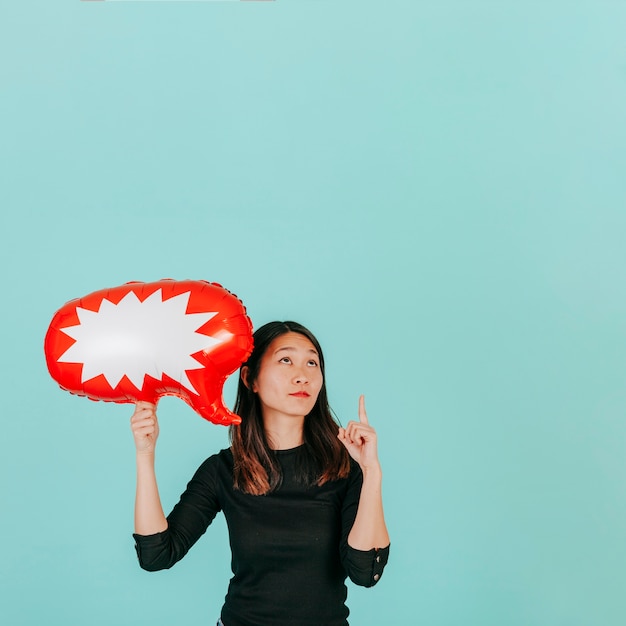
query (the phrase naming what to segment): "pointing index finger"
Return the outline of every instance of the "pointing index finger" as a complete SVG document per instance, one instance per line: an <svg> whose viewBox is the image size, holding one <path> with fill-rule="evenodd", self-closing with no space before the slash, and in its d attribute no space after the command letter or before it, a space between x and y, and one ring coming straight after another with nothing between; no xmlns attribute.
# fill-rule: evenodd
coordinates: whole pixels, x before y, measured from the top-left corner
<svg viewBox="0 0 626 626"><path fill-rule="evenodd" d="M359 411L358 409L359 418L360 422L364 424L369 424L368 418L366 413L365 406L364 395L360 395L359 398Z"/></svg>

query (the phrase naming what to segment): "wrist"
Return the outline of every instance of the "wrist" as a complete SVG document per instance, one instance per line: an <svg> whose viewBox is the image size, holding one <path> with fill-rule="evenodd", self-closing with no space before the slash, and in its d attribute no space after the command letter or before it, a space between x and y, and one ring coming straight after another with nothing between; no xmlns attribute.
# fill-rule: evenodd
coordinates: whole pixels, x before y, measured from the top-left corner
<svg viewBox="0 0 626 626"><path fill-rule="evenodd" d="M142 451L138 450L136 452L136 460L138 464L154 464L155 457L155 453L153 449L151 450Z"/></svg>
<svg viewBox="0 0 626 626"><path fill-rule="evenodd" d="M382 480L382 469L379 463L375 463L361 468L363 476L364 481L366 480L373 481L378 480L378 481Z"/></svg>

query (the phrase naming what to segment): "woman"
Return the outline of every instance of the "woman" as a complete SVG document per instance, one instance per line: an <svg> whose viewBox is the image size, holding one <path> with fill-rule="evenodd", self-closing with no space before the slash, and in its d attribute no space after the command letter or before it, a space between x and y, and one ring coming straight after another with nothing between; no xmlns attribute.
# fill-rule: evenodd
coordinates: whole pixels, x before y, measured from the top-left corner
<svg viewBox="0 0 626 626"><path fill-rule="evenodd" d="M137 485L134 538L141 567L150 571L169 568L180 559L205 531L219 510L224 512L230 535L233 574L220 618L224 626L346 626L346 575L359 585L372 586L379 580L388 557L389 539L384 519L376 433L368 422L362 396L359 401L359 421L340 428L332 418L326 394L323 357L320 345L310 331L295 322L271 322L254 333L254 351L241 369L235 410L242 418L242 425L230 427L231 447L207 459L199 468L167 519L161 506L154 469L154 453L159 429L154 405L139 401L131 420L137 455Z"/></svg>

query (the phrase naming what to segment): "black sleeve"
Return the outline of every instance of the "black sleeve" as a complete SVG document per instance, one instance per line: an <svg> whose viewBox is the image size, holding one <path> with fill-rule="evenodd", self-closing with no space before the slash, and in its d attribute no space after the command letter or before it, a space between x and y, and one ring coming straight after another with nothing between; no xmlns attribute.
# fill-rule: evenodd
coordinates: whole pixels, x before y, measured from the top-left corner
<svg viewBox="0 0 626 626"><path fill-rule="evenodd" d="M356 517L362 484L362 473L356 462L352 468L348 481L348 485L342 509L342 534L340 550L342 564L352 582L360 586L369 587L374 586L379 580L387 563L389 554L389 545L383 548L364 551L353 548L348 544L348 536Z"/></svg>
<svg viewBox="0 0 626 626"><path fill-rule="evenodd" d="M217 492L216 478L218 457L216 455L206 460L196 472L179 501L167 518L168 527L165 531L151 535L143 535L133 534L136 549L140 565L144 570L155 571L170 568L183 557L193 545L204 533L216 515L221 509Z"/></svg>

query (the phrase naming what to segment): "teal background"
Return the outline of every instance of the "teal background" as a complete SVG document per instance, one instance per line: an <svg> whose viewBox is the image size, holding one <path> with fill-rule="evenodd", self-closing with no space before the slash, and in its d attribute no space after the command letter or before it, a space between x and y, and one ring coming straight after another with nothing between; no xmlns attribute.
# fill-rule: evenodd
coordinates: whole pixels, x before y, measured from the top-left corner
<svg viewBox="0 0 626 626"><path fill-rule="evenodd" d="M218 616L230 572L225 525L221 517L184 560L168 572L145 574L136 564L131 535L135 460L128 422L132 407L90 402L61 392L47 374L42 346L51 316L66 300L131 280L198 278L220 282L243 299L255 324L291 317L311 327L325 346L331 402L344 423L356 415L358 394L365 393L371 422L378 428L393 555L377 588L348 590L353 625L404 624L431 626L622 626L626 621L626 355L626 5L622 2L279 1L272 3L90 3L22 0L0 7L0 252L3 270L1 343L2 349L0 623L13 626L208 625ZM205 422L176 398L162 400L158 469L164 506L169 509L201 460L227 444L226 430ZM225 393L231 407L235 388L230 379Z"/></svg>

